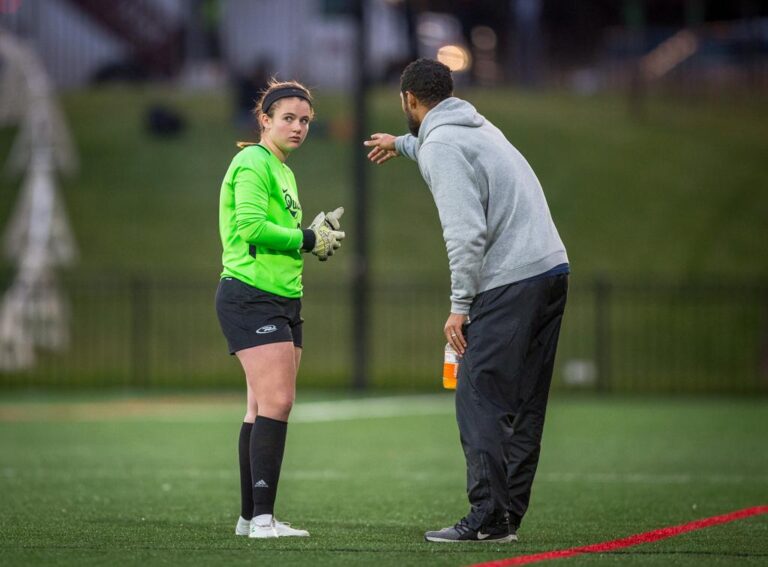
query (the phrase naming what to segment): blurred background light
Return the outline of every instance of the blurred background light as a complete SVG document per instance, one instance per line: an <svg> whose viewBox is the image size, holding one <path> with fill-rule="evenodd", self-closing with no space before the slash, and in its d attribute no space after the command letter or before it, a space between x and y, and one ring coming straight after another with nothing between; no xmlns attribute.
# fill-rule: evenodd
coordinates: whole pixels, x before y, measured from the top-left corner
<svg viewBox="0 0 768 567"><path fill-rule="evenodd" d="M495 49L497 45L497 36L494 30L488 26L480 25L482 26L475 26L471 32L471 40L474 47L480 50L490 51Z"/></svg>
<svg viewBox="0 0 768 567"><path fill-rule="evenodd" d="M456 45L445 45L438 50L437 57L438 60L449 67L453 72L460 72L467 71L471 65L471 57L469 51L463 47Z"/></svg>

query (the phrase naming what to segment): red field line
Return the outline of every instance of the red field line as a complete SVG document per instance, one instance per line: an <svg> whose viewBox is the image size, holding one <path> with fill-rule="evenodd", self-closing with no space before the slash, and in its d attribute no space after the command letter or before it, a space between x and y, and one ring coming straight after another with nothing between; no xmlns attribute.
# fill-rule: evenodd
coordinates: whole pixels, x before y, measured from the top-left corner
<svg viewBox="0 0 768 567"><path fill-rule="evenodd" d="M768 513L768 506L756 506L713 517L706 518L688 523L659 529L615 540L590 545L515 557L472 565L471 567L504 567L516 565L523 565L536 562L565 558L588 553L599 553L608 552L618 549L652 542L676 536L684 533L757 515Z"/></svg>

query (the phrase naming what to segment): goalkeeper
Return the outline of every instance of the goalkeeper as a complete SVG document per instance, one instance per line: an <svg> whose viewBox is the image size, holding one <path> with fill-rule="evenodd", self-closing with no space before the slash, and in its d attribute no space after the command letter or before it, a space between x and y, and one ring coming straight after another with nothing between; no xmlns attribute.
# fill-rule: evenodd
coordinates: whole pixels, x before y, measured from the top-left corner
<svg viewBox="0 0 768 567"><path fill-rule="evenodd" d="M302 352L302 323L301 312L303 252L311 252L324 262L339 246L345 235L339 230L343 208L317 215L307 228L302 228L303 214L293 173L284 161L304 142L314 113L310 91L300 83L272 81L254 109L261 134L259 143L237 143L241 150L232 160L221 186L219 216L223 269L216 295L216 310L230 353L237 356L244 370L247 384L247 407L239 437L239 456L241 487L241 512L234 533L253 538L267 538L310 535L307 531L294 528L275 519L274 506L285 444L288 419L295 395L295 385Z"/></svg>

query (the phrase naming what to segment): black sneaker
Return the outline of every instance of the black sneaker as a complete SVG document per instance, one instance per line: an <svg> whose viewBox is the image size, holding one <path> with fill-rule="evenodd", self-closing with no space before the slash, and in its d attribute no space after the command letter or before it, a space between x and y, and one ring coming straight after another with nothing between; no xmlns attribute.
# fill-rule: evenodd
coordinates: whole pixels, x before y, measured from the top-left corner
<svg viewBox="0 0 768 567"><path fill-rule="evenodd" d="M493 527L481 528L477 530L472 529L467 523L466 518L463 518L452 527L448 527L438 531L429 531L425 533L425 540L431 542L459 542L463 541L504 543L517 541L517 537L516 533L510 531L508 524L504 523Z"/></svg>

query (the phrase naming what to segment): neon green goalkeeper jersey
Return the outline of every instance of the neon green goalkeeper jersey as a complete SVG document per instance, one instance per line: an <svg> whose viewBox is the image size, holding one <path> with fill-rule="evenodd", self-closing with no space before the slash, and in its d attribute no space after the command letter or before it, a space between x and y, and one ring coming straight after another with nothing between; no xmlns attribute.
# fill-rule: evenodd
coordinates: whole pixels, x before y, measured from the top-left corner
<svg viewBox="0 0 768 567"><path fill-rule="evenodd" d="M303 289L302 280L303 260L302 255L303 233L301 229L302 211L298 198L296 183L292 171L264 146L254 145L242 149L233 159L221 185L219 217L220 234L223 247L222 261L223 267L222 277L233 277L264 291L291 298L301 297Z"/></svg>

